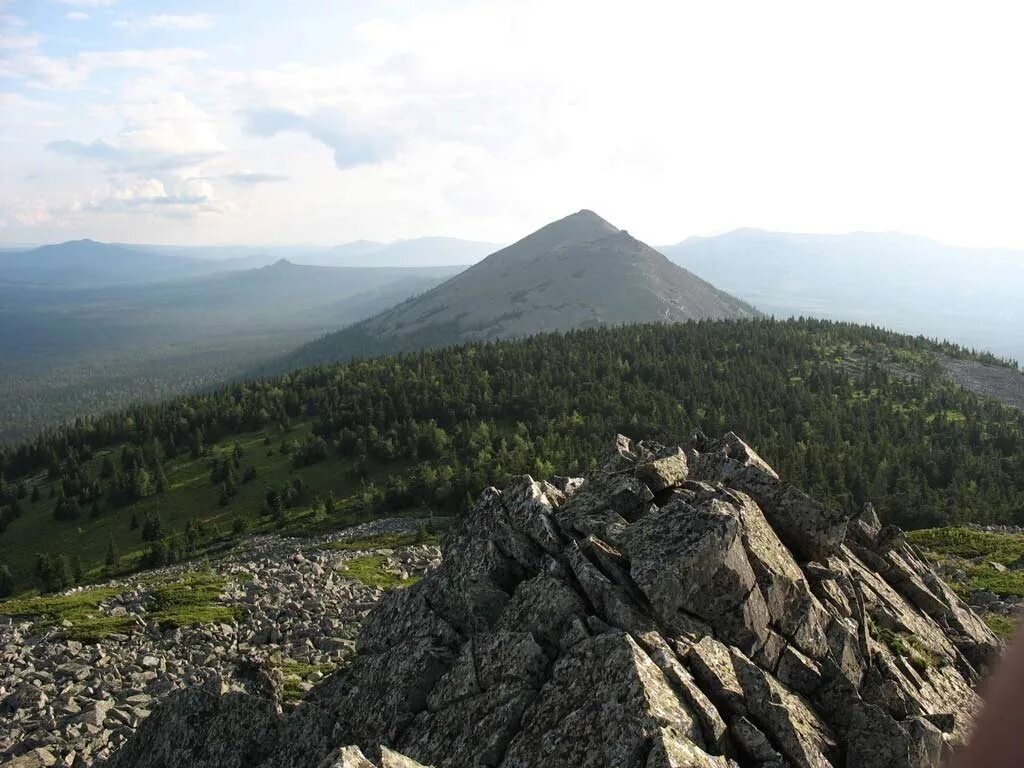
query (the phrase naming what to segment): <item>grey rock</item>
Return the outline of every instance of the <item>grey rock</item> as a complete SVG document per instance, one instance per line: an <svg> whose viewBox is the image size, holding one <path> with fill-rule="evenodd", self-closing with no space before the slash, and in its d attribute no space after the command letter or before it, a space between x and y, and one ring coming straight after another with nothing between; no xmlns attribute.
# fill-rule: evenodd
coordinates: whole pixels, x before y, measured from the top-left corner
<svg viewBox="0 0 1024 768"><path fill-rule="evenodd" d="M505 490L489 489L444 543L444 559L414 586L388 593L374 609L357 591L321 613L307 583L292 600L262 582L246 587L255 602L271 598L278 611L232 633L219 631L210 656L231 659L230 636L270 640L270 654L308 647L301 629L312 620L325 632L340 633L335 617L354 616L344 640L359 636L344 669L315 683L312 676L299 682L310 691L287 712L262 697L238 693L230 675L165 697L135 732L118 721L131 705L125 700L107 712L112 766L172 766L169 744L180 744L196 768L239 764L239 751L253 768L285 768L314 765L534 768L798 766L802 768L937 766L944 753L968 734L978 702L974 689L1000 644L969 607L956 597L896 530L881 527L869 508L851 523L786 483L742 440L730 433L718 441L699 436L679 449L618 437L600 469L580 484L516 477ZM288 555L281 582L337 576ZM153 668L143 691L165 679ZM115 720L129 738L118 750ZM326 635L311 647L329 647Z"/></svg>
<svg viewBox="0 0 1024 768"><path fill-rule="evenodd" d="M693 508L678 499L644 517L628 528L624 536L624 549L630 560L630 574L651 603L661 622L668 627L674 626L674 618L681 614L695 617L711 626L728 642L753 651L767 638L768 610L742 542L740 521L735 508L715 500L699 508Z"/></svg>
<svg viewBox="0 0 1024 768"><path fill-rule="evenodd" d="M743 751L751 758L759 763L782 762L782 757L774 748L764 733L745 717L736 717L729 728Z"/></svg>
<svg viewBox="0 0 1024 768"><path fill-rule="evenodd" d="M641 480L655 493L678 486L688 477L689 471L686 455L680 448L667 455L656 458L636 467L636 475Z"/></svg>

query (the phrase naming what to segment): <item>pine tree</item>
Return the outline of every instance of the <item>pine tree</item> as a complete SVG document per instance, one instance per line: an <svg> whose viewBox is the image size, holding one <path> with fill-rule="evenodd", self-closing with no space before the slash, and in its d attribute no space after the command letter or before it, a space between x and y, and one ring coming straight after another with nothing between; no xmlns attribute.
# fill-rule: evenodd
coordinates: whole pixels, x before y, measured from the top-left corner
<svg viewBox="0 0 1024 768"><path fill-rule="evenodd" d="M155 485L156 493L162 495L165 493L168 487L168 481L161 462L158 459L156 463L155 470L156 480Z"/></svg>
<svg viewBox="0 0 1024 768"><path fill-rule="evenodd" d="M193 459L197 459L202 456L204 449L204 438L202 430L197 427L194 431L191 444L191 454Z"/></svg>
<svg viewBox="0 0 1024 768"><path fill-rule="evenodd" d="M151 475L144 466L139 466L136 470L132 482L132 491L135 498L138 499L144 498L153 494L155 489L154 488Z"/></svg>
<svg viewBox="0 0 1024 768"><path fill-rule="evenodd" d="M112 572L118 564L119 560L118 550L113 535L111 534L108 540L108 544L106 552L105 563L108 572Z"/></svg>
<svg viewBox="0 0 1024 768"><path fill-rule="evenodd" d="M14 586L13 578L10 570L8 566L4 564L0 564L0 597L7 597L12 594Z"/></svg>

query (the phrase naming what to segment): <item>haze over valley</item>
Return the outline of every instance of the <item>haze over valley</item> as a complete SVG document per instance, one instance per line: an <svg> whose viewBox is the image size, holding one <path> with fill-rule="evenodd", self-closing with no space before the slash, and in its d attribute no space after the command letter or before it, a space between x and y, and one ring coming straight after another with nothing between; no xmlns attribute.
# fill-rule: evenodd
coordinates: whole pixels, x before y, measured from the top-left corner
<svg viewBox="0 0 1024 768"><path fill-rule="evenodd" d="M25 436L42 427L127 404L211 387L235 378L368 354L606 324L725 317L804 316L866 323L959 344L1015 361L1024 358L1020 294L1024 281L1024 251L949 247L920 237L890 233L804 235L742 230L651 249L587 210L550 225L510 247L446 237L428 237L385 244L359 240L342 246L205 247L129 246L82 240L0 254L0 369L4 376L0 440ZM952 369L961 382L1001 394L1005 402L1024 403L1024 377L975 375Z"/></svg>

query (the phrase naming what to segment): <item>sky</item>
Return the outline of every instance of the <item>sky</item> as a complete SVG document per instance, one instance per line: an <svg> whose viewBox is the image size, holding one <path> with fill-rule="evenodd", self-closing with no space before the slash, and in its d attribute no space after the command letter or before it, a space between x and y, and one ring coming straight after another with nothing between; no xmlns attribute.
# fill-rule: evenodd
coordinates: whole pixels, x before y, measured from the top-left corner
<svg viewBox="0 0 1024 768"><path fill-rule="evenodd" d="M899 230L957 244L1024 247L1024 128L1022 12L1014 2L789 2L622 2L542 0L442 2L59 0L0 0L0 243L41 243L88 237L105 241L192 244L322 244L446 235L506 243L580 208L589 208L649 243L663 244L740 227L812 232Z"/></svg>

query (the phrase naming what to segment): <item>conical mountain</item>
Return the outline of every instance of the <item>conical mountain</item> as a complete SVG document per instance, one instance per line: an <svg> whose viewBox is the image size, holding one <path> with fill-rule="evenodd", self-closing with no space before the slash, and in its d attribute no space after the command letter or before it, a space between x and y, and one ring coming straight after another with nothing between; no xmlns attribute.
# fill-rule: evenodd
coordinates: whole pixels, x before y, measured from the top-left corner
<svg viewBox="0 0 1024 768"><path fill-rule="evenodd" d="M490 256L428 292L353 327L328 336L303 348L287 362L294 365L340 359L356 355L398 351L478 340L520 337L548 331L639 322L680 322L690 320L756 317L755 308L721 291L674 263L652 248L588 210L582 210L546 226Z"/></svg>

